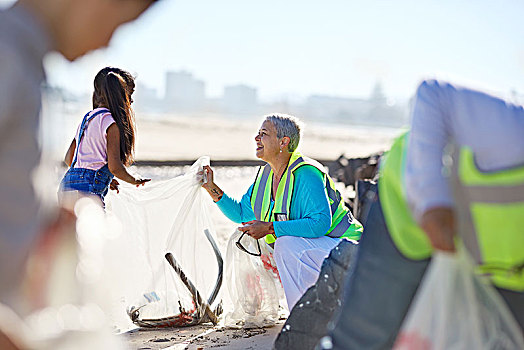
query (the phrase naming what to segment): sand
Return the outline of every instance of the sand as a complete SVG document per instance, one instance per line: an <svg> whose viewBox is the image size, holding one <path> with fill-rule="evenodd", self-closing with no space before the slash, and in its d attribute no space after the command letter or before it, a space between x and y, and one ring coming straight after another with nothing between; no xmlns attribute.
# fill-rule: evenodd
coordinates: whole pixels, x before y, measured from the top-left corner
<svg viewBox="0 0 524 350"><path fill-rule="evenodd" d="M219 326L215 327L209 324L180 328L151 330L147 329L136 329L121 335L131 350L150 350L169 349L175 350L188 349L271 349L274 341L285 321L284 317L275 326L268 328L244 329L226 329ZM215 181L227 194L239 199L252 182L257 170L257 167L214 167ZM224 259L228 240L238 225L225 217L216 206L210 206L211 214L217 235L217 243L222 252ZM143 175L158 179L169 178L178 175L184 169L173 167L140 167L136 169ZM227 292L225 282L222 287L222 294Z"/></svg>
<svg viewBox="0 0 524 350"><path fill-rule="evenodd" d="M209 324L177 329L165 330L135 330L127 333L121 336L126 337L129 347L133 350L157 350L164 349L175 350L190 349L194 350L199 349L234 349L238 350L249 349L271 349L274 341L285 321L281 320L277 325L269 328L241 329L229 329L217 327L213 327Z"/></svg>
<svg viewBox="0 0 524 350"><path fill-rule="evenodd" d="M212 160L246 160L255 159L255 148L254 135L258 131L260 120L235 120L204 118L178 118L170 120L156 120L151 118L139 120L136 150L136 160L187 160L196 159L202 155L209 155ZM122 335L131 349L136 350L155 349L270 349L285 320L281 320L273 327L247 330L241 329L226 329L208 324L178 329L134 330ZM393 138L400 131L335 125L330 126L307 124L301 141L300 149L302 153L317 159L335 159L342 154L351 157L364 156L387 149ZM239 198L248 187L255 175L256 168L250 167L241 168L215 168L215 180L226 192L234 197ZM212 215L215 222L219 247L224 251L227 240L236 226L214 208ZM160 172L162 169L149 169L141 168L141 172Z"/></svg>
<svg viewBox="0 0 524 350"><path fill-rule="evenodd" d="M260 126L260 120L239 120L204 118L186 118L166 119L158 121L153 118L139 120L137 124L136 160L181 160L196 159L202 155L209 155L212 160L223 160L256 159L254 137ZM299 145L299 150L304 154L310 157L320 159L335 159L343 153L348 157L360 157L384 150L388 148L394 136L399 134L400 130L342 125L324 125L309 123L305 125L303 136Z"/></svg>
<svg viewBox="0 0 524 350"><path fill-rule="evenodd" d="M203 155L209 155L212 160L256 160L254 137L260 125L261 120L238 120L203 117L195 118L181 117L161 120L153 116L138 119L137 128L136 160L194 160ZM177 329L141 330L136 329L118 336L132 349L178 349L270 349L285 320L280 320L278 324L270 328L261 328L248 330L228 329L213 327L209 324ZM313 158L328 160L336 160L342 153L349 157L359 157L382 151L388 148L392 140L400 131L377 128L342 125L324 125L307 123L299 148L302 153ZM245 192L256 174L256 168L250 167L224 168L215 168L215 181L229 194L238 199ZM220 248L224 253L227 240L237 225L228 220L214 207L212 214ZM137 169L141 175L155 179L165 178L180 173L181 169L170 169L159 167L143 168ZM59 176L51 174L56 183ZM46 186L53 189L52 196L56 193L53 186ZM58 154L62 155L61 147Z"/></svg>

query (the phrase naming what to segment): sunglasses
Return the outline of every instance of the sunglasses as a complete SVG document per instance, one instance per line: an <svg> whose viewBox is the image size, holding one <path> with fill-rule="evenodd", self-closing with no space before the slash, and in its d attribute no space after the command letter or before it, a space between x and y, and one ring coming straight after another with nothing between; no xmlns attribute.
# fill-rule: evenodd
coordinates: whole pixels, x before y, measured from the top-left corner
<svg viewBox="0 0 524 350"><path fill-rule="evenodd" d="M249 251L241 244L241 240L246 233L247 232L243 232L236 243L235 243L237 247L238 248L242 251L251 255L256 256L261 256L261 251L260 244L258 240L256 240L258 251L258 253L255 252L255 253Z"/></svg>

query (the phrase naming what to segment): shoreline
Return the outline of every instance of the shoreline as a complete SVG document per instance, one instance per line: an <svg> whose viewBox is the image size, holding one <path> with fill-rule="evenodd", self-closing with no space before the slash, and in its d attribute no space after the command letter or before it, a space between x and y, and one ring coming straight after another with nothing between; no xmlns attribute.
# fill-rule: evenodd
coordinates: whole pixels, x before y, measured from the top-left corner
<svg viewBox="0 0 524 350"><path fill-rule="evenodd" d="M154 161L195 160L204 155L209 155L212 160L256 160L254 137L260 126L263 117L240 118L209 114L190 116L191 115L142 114L138 113L136 120L137 131L136 136L135 159L141 161ZM316 159L336 159L343 154L348 158L364 157L388 149L394 138L400 134L403 129L389 126L339 123L320 120L316 121L302 120L303 126L302 137L298 148L303 154ZM81 113L73 109L60 111L57 106L44 103L41 120L42 126L41 137L43 154L49 161L62 161L64 155L76 133Z"/></svg>

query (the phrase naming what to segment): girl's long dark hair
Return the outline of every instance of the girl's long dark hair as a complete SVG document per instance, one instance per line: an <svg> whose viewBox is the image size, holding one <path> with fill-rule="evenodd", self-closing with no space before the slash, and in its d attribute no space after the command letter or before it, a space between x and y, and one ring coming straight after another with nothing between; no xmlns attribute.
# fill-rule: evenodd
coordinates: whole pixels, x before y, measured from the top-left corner
<svg viewBox="0 0 524 350"><path fill-rule="evenodd" d="M110 110L111 114L117 125L120 135L120 158L124 165L128 166L133 162L135 139L135 122L134 113L131 107L131 95L135 88L134 79L130 73L115 67L106 67L97 74L94 81L93 108L106 107Z"/></svg>

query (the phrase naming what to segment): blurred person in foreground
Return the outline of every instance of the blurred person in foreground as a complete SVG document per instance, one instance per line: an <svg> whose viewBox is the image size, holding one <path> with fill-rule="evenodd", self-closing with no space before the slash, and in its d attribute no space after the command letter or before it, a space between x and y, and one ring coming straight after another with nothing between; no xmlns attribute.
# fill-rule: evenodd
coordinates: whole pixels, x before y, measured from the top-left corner
<svg viewBox="0 0 524 350"><path fill-rule="evenodd" d="M459 233L466 247L478 264L479 272L490 274L492 282L505 301L521 328L524 324L524 182L524 108L481 92L436 81L424 81L417 90L413 112L411 132L399 138L385 157L380 168L378 199L371 207L354 272L348 276L344 301L331 323L328 335L320 341L318 349L384 349L392 347L434 250L455 251L454 237ZM445 150L452 143L456 151L452 156L452 169L445 176L449 163Z"/></svg>
<svg viewBox="0 0 524 350"><path fill-rule="evenodd" d="M254 182L249 188L240 201L236 201L223 192L213 181L213 172L209 166L204 167L208 174L208 182L202 184L221 210L232 221L244 224L239 230L256 239L264 238L268 244L274 243L274 256L285 293L288 306L290 311L297 301L308 288L316 282L323 261L334 247L344 238L359 241L363 226L352 216L323 166L315 160L303 156L296 150L300 140L300 124L297 118L281 114L267 115L255 138L256 146L256 156L268 164L260 169Z"/></svg>
<svg viewBox="0 0 524 350"><path fill-rule="evenodd" d="M38 164L40 157L40 151L37 139L41 101L40 87L45 78L42 61L47 52L58 51L67 59L72 61L90 51L107 45L113 33L118 26L136 18L152 4L153 0L20 0L10 8L0 12L0 209L0 302L17 309L20 284L24 274L27 259L41 232L46 231L42 226L55 226L55 224L44 224L39 215L39 204L33 188L32 173ZM58 218L68 217L58 214ZM70 221L66 219L68 226Z"/></svg>

